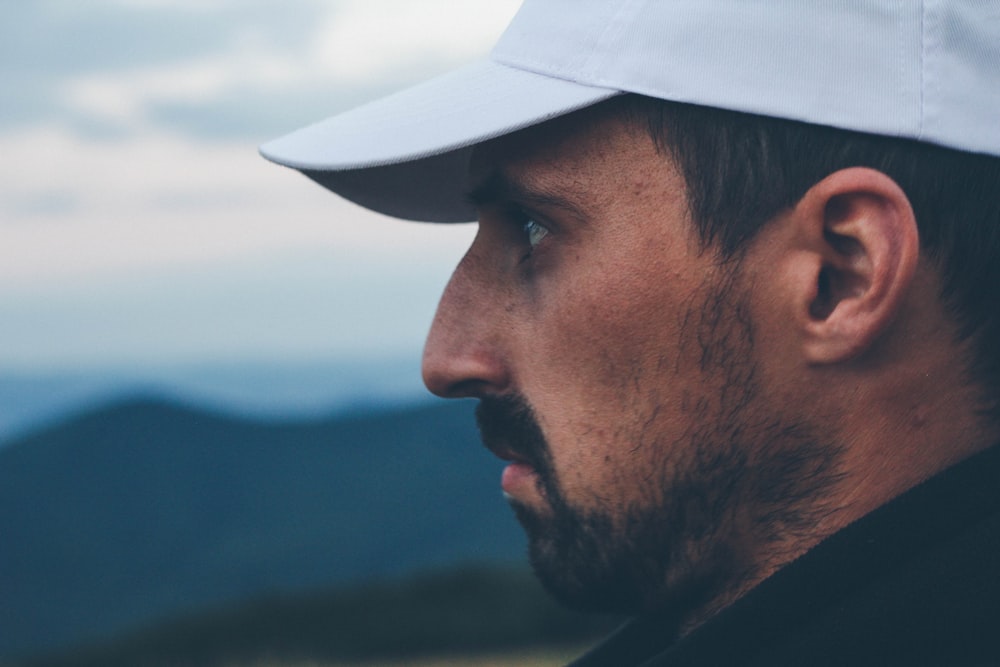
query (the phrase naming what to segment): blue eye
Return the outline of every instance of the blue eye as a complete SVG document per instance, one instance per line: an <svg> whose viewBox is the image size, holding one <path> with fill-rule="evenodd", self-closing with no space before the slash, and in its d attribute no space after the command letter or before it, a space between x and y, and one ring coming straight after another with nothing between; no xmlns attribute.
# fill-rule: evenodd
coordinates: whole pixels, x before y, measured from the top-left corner
<svg viewBox="0 0 1000 667"><path fill-rule="evenodd" d="M548 235L549 231L548 229L529 217L525 221L523 227L529 247L533 249Z"/></svg>

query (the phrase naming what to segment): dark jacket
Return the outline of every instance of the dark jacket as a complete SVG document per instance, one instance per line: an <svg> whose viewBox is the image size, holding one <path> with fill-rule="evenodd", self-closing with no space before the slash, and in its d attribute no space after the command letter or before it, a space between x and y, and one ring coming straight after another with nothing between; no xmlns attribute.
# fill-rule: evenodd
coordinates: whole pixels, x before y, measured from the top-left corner
<svg viewBox="0 0 1000 667"><path fill-rule="evenodd" d="M909 491L827 539L769 578L741 599L684 638L675 641L668 623L654 617L639 619L627 625L573 665L577 667L680 666L740 666L973 665L1000 665L1000 449L1000 445L965 461Z"/></svg>

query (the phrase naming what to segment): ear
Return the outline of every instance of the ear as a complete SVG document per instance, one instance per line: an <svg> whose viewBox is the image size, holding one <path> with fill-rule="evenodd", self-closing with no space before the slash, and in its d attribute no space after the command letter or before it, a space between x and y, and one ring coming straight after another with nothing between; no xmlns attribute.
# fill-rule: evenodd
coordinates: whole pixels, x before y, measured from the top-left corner
<svg viewBox="0 0 1000 667"><path fill-rule="evenodd" d="M800 246L798 275L805 279L796 304L796 319L802 324L803 350L807 362L817 364L835 363L853 358L867 350L894 320L913 280L919 254L919 237L914 214L907 196L893 180L881 172L866 168L850 168L833 173L813 186L797 204L791 215Z"/></svg>

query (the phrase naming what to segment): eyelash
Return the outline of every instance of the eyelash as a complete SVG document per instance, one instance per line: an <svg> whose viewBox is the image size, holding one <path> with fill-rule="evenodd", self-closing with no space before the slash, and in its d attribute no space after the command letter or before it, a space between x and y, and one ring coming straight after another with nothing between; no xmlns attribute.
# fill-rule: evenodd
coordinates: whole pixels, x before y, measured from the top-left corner
<svg viewBox="0 0 1000 667"><path fill-rule="evenodd" d="M528 251L523 259L529 258L542 240L551 232L547 227L538 221L534 215L520 208L515 208L509 211L509 215L514 222L520 226L520 230L523 235L528 248Z"/></svg>

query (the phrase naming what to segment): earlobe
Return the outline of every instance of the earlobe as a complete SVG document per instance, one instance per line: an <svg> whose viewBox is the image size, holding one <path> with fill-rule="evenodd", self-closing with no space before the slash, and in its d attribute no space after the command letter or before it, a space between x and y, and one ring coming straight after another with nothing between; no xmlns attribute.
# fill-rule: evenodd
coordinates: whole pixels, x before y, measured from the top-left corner
<svg viewBox="0 0 1000 667"><path fill-rule="evenodd" d="M794 213L805 228L815 261L811 297L803 304L804 352L808 362L818 364L836 363L857 357L872 345L894 320L912 283L919 254L919 236L912 208L906 195L894 181L883 173L868 168L851 168L836 172L813 186L799 202Z"/></svg>

